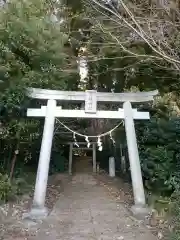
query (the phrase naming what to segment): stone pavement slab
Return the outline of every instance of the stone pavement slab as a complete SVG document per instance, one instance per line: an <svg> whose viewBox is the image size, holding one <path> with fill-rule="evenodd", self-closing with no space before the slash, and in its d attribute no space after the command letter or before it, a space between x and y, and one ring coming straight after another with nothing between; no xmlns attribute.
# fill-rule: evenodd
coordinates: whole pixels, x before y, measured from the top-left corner
<svg viewBox="0 0 180 240"><path fill-rule="evenodd" d="M39 230L36 237L27 238L30 240L137 240L155 240L156 238L141 222L131 217L130 214L123 204L117 203L115 199L108 194L104 187L100 185L92 175L84 173L86 174L79 174L73 177L71 183L66 186L63 193L60 197L49 217L39 226Z"/></svg>

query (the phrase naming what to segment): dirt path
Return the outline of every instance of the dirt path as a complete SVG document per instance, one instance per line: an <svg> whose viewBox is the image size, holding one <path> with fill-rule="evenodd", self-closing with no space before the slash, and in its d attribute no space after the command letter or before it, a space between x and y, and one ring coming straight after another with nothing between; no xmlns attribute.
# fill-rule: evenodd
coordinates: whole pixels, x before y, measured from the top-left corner
<svg viewBox="0 0 180 240"><path fill-rule="evenodd" d="M154 240L156 239L148 229L140 222L131 217L130 214L124 206L124 204L116 202L115 198L108 193L104 186L100 185L98 180L89 174L78 174L72 178L72 182L66 186L63 193L60 196L53 210L48 218L40 225L35 226L36 230L36 236L30 236L25 239L32 240L104 240L143 240Z"/></svg>

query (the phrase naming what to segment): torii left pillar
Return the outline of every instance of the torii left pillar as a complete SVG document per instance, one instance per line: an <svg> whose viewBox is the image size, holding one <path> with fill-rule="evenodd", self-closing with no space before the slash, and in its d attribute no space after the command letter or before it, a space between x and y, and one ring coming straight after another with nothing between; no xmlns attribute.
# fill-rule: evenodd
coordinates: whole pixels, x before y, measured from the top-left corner
<svg viewBox="0 0 180 240"><path fill-rule="evenodd" d="M45 207L45 201L47 185L48 177L51 152L53 137L54 130L55 118L56 100L48 100L47 104L44 128L41 147L37 174L35 188L33 203L32 208L28 216L28 217L33 218L42 218L47 216L48 212L46 208Z"/></svg>

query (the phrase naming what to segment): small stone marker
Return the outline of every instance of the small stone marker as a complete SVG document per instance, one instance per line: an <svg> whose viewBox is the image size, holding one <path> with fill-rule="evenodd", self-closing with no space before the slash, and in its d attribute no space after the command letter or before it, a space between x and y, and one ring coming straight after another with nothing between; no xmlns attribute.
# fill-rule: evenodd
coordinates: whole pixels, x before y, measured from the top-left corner
<svg viewBox="0 0 180 240"><path fill-rule="evenodd" d="M115 161L114 157L110 157L109 160L109 176L111 177L115 177Z"/></svg>

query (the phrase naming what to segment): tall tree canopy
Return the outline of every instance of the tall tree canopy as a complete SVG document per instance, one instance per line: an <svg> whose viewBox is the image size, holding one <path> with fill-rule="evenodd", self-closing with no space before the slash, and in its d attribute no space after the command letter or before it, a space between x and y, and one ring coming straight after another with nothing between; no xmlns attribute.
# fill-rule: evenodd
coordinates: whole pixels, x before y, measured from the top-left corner
<svg viewBox="0 0 180 240"><path fill-rule="evenodd" d="M77 76L77 65L75 60L69 50L66 46L68 42L68 37L65 31L66 26L58 21L53 21L53 6L48 2L40 0L22 1L13 0L6 4L5 4L0 13L0 75L1 85L0 89L1 93L1 99L4 103L13 104L18 103L23 96L23 89L27 87L38 87L56 89L66 89L69 83L67 82L72 82L73 77Z"/></svg>

